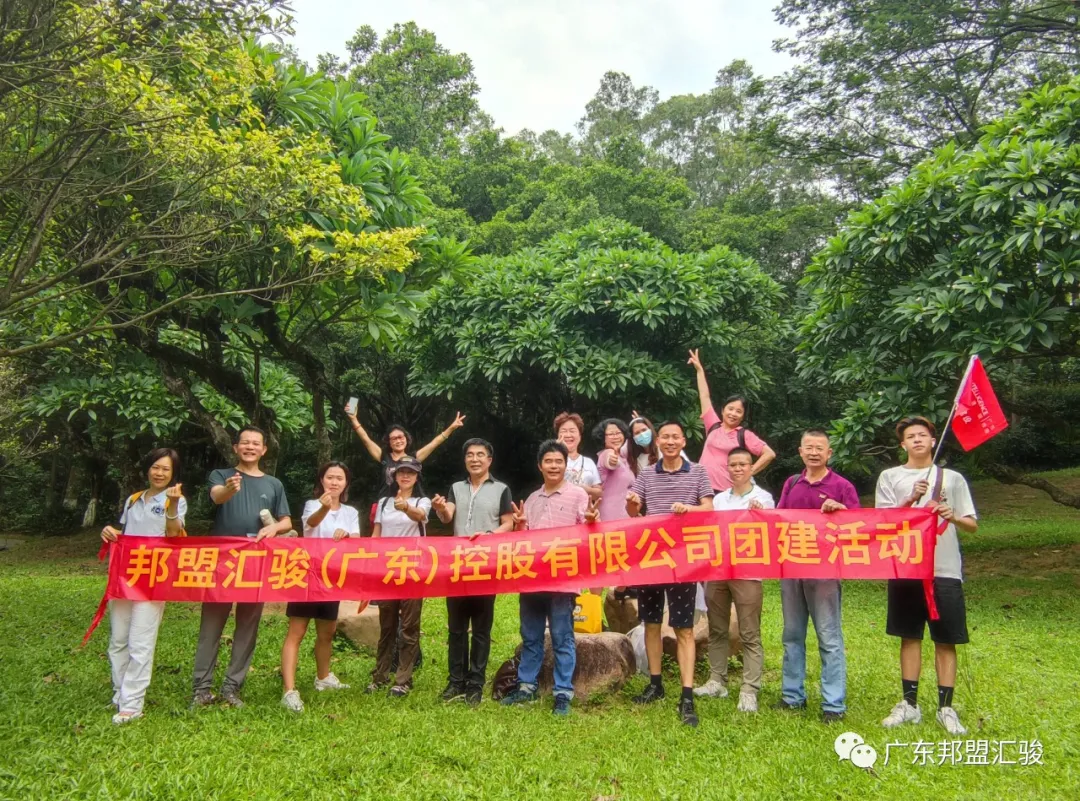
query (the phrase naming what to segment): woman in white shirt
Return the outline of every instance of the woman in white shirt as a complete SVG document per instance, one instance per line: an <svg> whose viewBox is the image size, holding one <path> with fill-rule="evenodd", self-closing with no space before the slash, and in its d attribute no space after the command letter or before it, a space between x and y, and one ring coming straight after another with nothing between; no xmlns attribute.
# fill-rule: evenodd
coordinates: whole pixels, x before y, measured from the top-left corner
<svg viewBox="0 0 1080 801"><path fill-rule="evenodd" d="M376 664L367 692L374 692L390 683L389 676L400 627L400 646L398 650L398 666L389 695L396 697L405 697L412 689L412 677L419 651L420 624L423 599L379 601L380 636L377 648ZM431 508L431 501L425 497L420 479L422 465L417 459L405 458L392 465L392 484L377 504L372 538L424 537Z"/></svg>
<svg viewBox="0 0 1080 801"><path fill-rule="evenodd" d="M317 674L314 684L316 691L347 689L349 685L342 683L330 670L331 645L336 630L339 602L291 602L286 609L289 625L281 656L281 666L284 688L282 705L294 712L303 712L304 704L295 686L295 677L300 645L307 631L311 618L316 622L316 641L314 647ZM343 462L332 461L322 466L319 471L314 491L317 498L306 502L302 513L303 536L307 538L339 539L360 536L360 522L357 510L346 504L351 473Z"/></svg>
<svg viewBox="0 0 1080 801"><path fill-rule="evenodd" d="M113 704L118 710L111 720L119 725L142 717L146 690L150 682L157 637L165 606L165 602L112 599L110 603L110 638L109 653L114 691ZM150 488L131 495L127 500L120 520L121 530L107 525L100 535L105 542L116 542L120 536L161 537L166 536L183 537L187 503L181 492L182 485L174 483L179 471L179 456L174 449L160 448L150 451L143 464Z"/></svg>
<svg viewBox="0 0 1080 801"><path fill-rule="evenodd" d="M588 494L591 501L596 501L601 497L603 489L600 475L596 463L590 458L578 452L584 436L584 422L581 416L575 413L562 412L554 419L554 428L557 440L567 448L568 453L565 477L569 483L582 487Z"/></svg>

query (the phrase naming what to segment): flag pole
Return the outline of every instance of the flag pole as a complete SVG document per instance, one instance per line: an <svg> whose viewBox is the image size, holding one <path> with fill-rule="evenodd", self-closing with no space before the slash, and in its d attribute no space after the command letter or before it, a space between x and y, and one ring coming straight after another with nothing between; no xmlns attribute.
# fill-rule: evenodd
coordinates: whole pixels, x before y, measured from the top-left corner
<svg viewBox="0 0 1080 801"><path fill-rule="evenodd" d="M950 429L951 423L955 415L958 404L964 388L973 369L975 361L978 357L977 354L973 354L969 359L967 366L960 382L959 387L946 422L942 430L936 446L930 466L928 469L925 480L929 480L929 476L937 462L945 440Z"/></svg>

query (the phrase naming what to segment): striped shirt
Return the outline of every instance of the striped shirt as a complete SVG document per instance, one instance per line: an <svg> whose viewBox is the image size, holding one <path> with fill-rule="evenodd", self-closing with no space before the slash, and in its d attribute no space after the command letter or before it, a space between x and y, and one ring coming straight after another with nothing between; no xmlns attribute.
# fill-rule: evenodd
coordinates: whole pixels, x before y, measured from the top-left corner
<svg viewBox="0 0 1080 801"><path fill-rule="evenodd" d="M629 490L640 497L648 515L670 514L673 503L680 503L697 506L703 498L715 496L707 470L701 464L693 464L683 458L677 470L670 472L663 470L663 461L657 462L656 466L640 472Z"/></svg>
<svg viewBox="0 0 1080 801"><path fill-rule="evenodd" d="M527 529L542 529L576 525L584 522L589 501L589 497L585 490L568 482L564 482L559 488L548 494L543 486L530 495L525 502L524 508Z"/></svg>

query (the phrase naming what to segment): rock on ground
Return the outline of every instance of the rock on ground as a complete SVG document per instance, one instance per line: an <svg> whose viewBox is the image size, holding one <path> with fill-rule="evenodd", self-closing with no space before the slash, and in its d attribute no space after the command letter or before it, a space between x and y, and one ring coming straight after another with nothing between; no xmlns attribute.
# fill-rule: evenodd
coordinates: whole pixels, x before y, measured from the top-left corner
<svg viewBox="0 0 1080 801"><path fill-rule="evenodd" d="M617 690L636 673L635 657L629 638L624 634L613 632L605 632L598 634L575 634L577 654L573 685L576 696L584 698L594 694ZM516 687L518 663L522 649L519 643L514 658L503 663L496 673L492 687L492 697L497 701ZM541 695L552 694L554 659L552 654L550 635L545 635L545 655L538 681L538 690Z"/></svg>
<svg viewBox="0 0 1080 801"><path fill-rule="evenodd" d="M616 600L614 591L610 589L604 599L604 614L610 631L626 634L639 623L638 602L636 598L625 598L621 600Z"/></svg>
<svg viewBox="0 0 1080 801"><path fill-rule="evenodd" d="M377 647L380 634L379 612L376 606L367 606L363 610L358 611L359 603L344 601L340 603L337 631L337 635L344 637L359 647L373 649Z"/></svg>

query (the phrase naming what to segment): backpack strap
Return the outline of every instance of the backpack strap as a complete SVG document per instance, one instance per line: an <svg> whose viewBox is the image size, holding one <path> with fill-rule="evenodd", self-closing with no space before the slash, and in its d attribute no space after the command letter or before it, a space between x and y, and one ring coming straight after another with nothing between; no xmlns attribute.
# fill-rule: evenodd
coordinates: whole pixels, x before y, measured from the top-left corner
<svg viewBox="0 0 1080 801"><path fill-rule="evenodd" d="M134 503L144 496L147 490L141 490L134 493L130 496L125 505L125 510L130 510ZM177 537L188 537L186 527L182 527Z"/></svg>
<svg viewBox="0 0 1080 801"><path fill-rule="evenodd" d="M422 537L426 536L426 522L420 521L418 525L420 529L420 536ZM391 500L391 496L385 496L379 503L380 506L384 506L387 500ZM410 498L407 502L408 505L413 505L418 508L419 504L419 498L416 498L416 504L411 504L408 502L415 499Z"/></svg>
<svg viewBox="0 0 1080 801"><path fill-rule="evenodd" d="M736 429L737 437L738 447L747 450L745 428L741 426ZM706 432L705 439L706 439L715 431L721 428L722 423L718 421L708 428Z"/></svg>
<svg viewBox="0 0 1080 801"><path fill-rule="evenodd" d="M930 499L932 501L940 501L943 485L944 469L935 465L937 472L934 484L931 492Z"/></svg>

